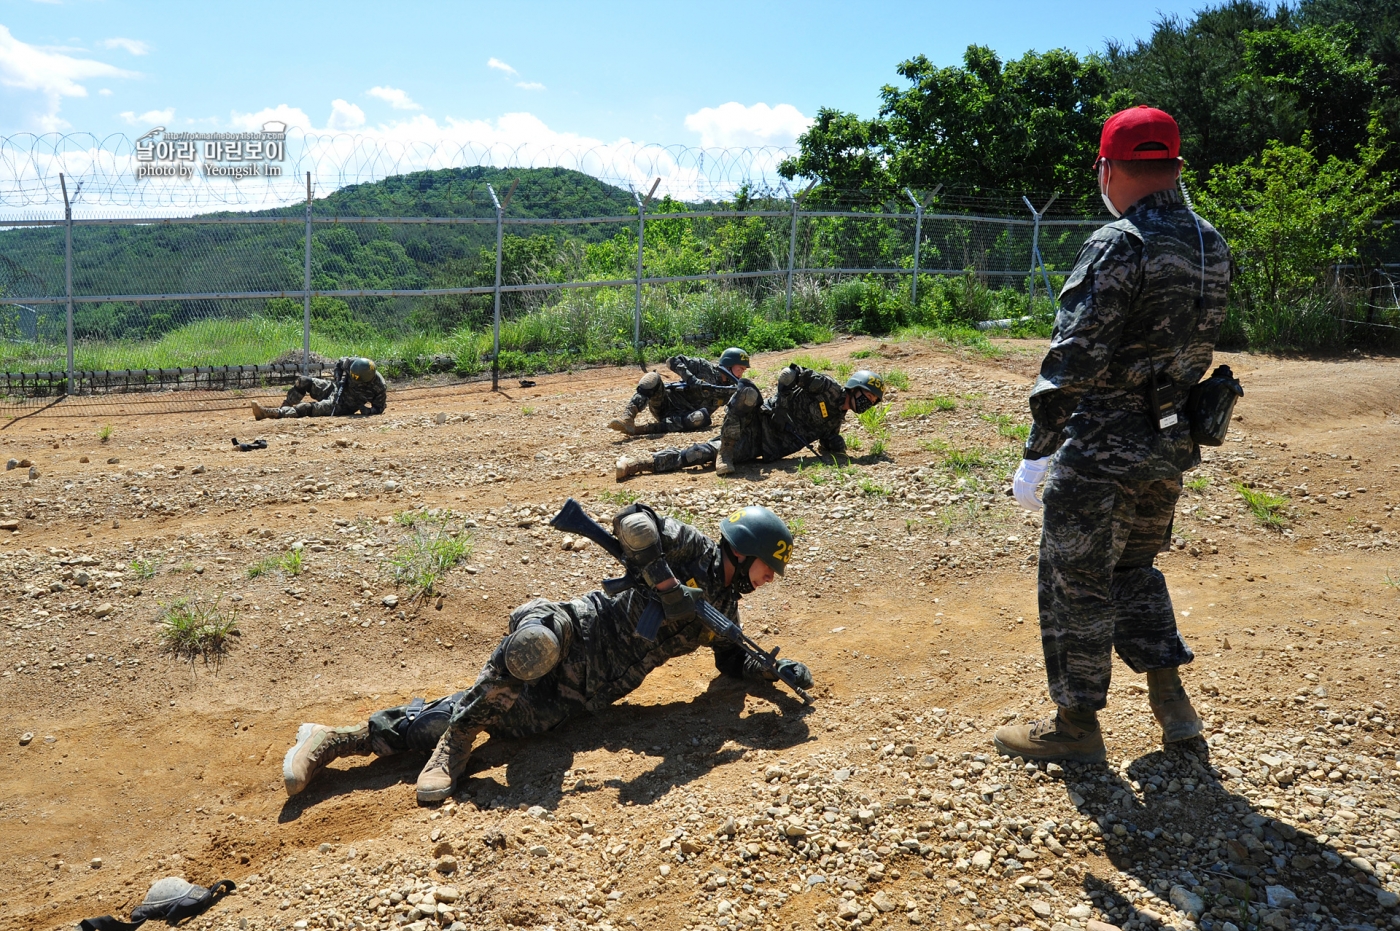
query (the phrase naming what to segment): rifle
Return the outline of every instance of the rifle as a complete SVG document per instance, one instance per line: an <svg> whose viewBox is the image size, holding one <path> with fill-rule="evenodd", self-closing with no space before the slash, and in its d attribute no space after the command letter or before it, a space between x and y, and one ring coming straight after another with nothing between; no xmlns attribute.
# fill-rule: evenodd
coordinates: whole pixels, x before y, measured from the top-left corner
<svg viewBox="0 0 1400 931"><path fill-rule="evenodd" d="M681 390L691 388L700 388L718 392L732 393L738 389L739 385L732 385L726 386L697 381L682 380L682 381L664 383L665 388L669 390Z"/></svg>
<svg viewBox="0 0 1400 931"><path fill-rule="evenodd" d="M811 696L793 681L791 673L778 667L778 646L768 652L746 635L738 625L702 599L697 605L697 616L717 636L728 640L761 665L764 670L786 684L808 705L812 702ZM620 562L627 562L621 545L615 537L590 517L571 496L550 523L551 527L590 539ZM659 601L653 595L639 619L636 632L650 641L655 639L663 614ZM617 579L604 579L604 590L614 595L641 583L629 573Z"/></svg>

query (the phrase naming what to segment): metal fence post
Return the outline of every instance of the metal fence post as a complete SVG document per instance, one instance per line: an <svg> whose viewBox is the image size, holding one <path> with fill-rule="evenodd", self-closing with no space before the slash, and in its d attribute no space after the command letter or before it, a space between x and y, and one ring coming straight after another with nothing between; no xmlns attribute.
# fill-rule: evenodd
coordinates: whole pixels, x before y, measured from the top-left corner
<svg viewBox="0 0 1400 931"><path fill-rule="evenodd" d="M1036 270L1038 266L1044 279L1047 297L1051 297L1052 293L1048 273L1038 248L1038 241L1040 221L1058 196L1056 192L1038 212L1027 197L1023 195L1023 201L1033 215L1033 235L1031 259L1029 291L1028 312L1033 308L1036 283Z"/></svg>
<svg viewBox="0 0 1400 931"><path fill-rule="evenodd" d="M65 276L66 298L66 351L67 355L65 393L71 396L74 392L74 322L72 272L72 212L64 175L60 173L60 180L65 206Z"/></svg>
<svg viewBox="0 0 1400 931"><path fill-rule="evenodd" d="M638 243L635 290L634 323L634 352L640 366L645 367L641 351L640 336L642 316L641 305L644 256L645 209L660 183L659 176L654 182L648 194L643 199L634 188L633 193L638 209L639 224L638 229Z"/></svg>
<svg viewBox="0 0 1400 931"><path fill-rule="evenodd" d="M911 284L911 304L917 305L917 291L920 262L921 231L923 211L923 205L907 186L904 190L916 210L916 224L913 255L913 264Z"/></svg>
<svg viewBox="0 0 1400 931"><path fill-rule="evenodd" d="M306 173L307 193L305 212L305 246L303 296L303 353L301 367L301 376L309 376L310 333L311 329L311 296L312 238L313 234L312 219L312 191L311 172Z"/></svg>
<svg viewBox="0 0 1400 931"><path fill-rule="evenodd" d="M504 210L492 186L488 182L487 187L495 208L496 222L496 245L494 291L493 324L492 391L498 390L500 339L500 318L503 236L503 218Z"/></svg>
<svg viewBox="0 0 1400 931"><path fill-rule="evenodd" d="M798 199L794 195L791 199L791 213L789 251L786 276L785 316L790 317L792 308L792 295L795 260L795 252L799 206Z"/></svg>

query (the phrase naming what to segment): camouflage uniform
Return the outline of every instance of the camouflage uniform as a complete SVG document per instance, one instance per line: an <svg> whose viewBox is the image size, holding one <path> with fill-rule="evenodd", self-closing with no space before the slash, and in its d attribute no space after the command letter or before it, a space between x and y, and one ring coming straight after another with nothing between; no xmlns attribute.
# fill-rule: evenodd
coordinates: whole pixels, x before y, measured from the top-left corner
<svg viewBox="0 0 1400 931"><path fill-rule="evenodd" d="M797 376L793 387L779 390L766 404L753 381L744 378L729 403L719 439L681 449L666 449L654 454L654 471L659 473L714 462L723 444L732 449L731 462L738 463L757 460L776 461L813 444L822 455L845 455L846 447L840 433L845 414L846 389L837 381L808 369L794 366Z"/></svg>
<svg viewBox="0 0 1400 931"><path fill-rule="evenodd" d="M629 408L636 413L648 408L662 428L661 432L676 432L706 429L712 424L712 413L727 402L734 392L715 388L734 384L731 376L717 364L699 358L677 355L668 360L668 367L681 378L681 382L665 382L654 372L642 377Z"/></svg>
<svg viewBox="0 0 1400 931"><path fill-rule="evenodd" d="M510 631L528 623L542 623L554 630L565 650L559 665L541 678L526 683L508 673L504 657L505 641L495 649L471 688L429 703L417 702L375 713L368 723L376 751L382 754L408 749L430 751L450 725L471 734L477 727L495 735L518 737L542 733L583 712L597 712L636 689L650 672L672 658L709 645L714 651L716 668L724 675L764 681L763 669L727 640L717 640L697 617L687 622L664 621L654 642L635 635L636 624L650 597L648 590L632 588L614 597L598 590L567 602L531 601L511 614ZM690 526L665 517L661 535L663 555L678 579L702 590L707 601L737 623L739 595L735 585L725 586L720 546Z"/></svg>
<svg viewBox="0 0 1400 931"><path fill-rule="evenodd" d="M1182 409L1189 390L1206 373L1225 312L1230 262L1227 243L1202 219L1198 230L1177 189L1144 196L1117 221L1100 228L1086 241L1062 291L1050 347L1029 400L1033 424L1024 458L1052 457L1046 481L1038 585L1041 633L1051 696L1058 705L1081 712L1105 707L1113 649L1137 673L1187 664L1194 656L1178 632L1165 580L1152 561L1168 543L1183 473L1201 462ZM1150 413L1146 387L1154 364L1172 378L1176 388L1178 423L1159 432Z"/></svg>
<svg viewBox="0 0 1400 931"><path fill-rule="evenodd" d="M278 415L284 418L334 416L347 416L359 413L366 415L381 415L385 409L387 398L386 384L381 374L376 370L367 382L361 383L350 379L349 371L353 358L346 357L337 361L335 368L335 380L299 377L289 391ZM343 380L344 386L338 400L335 396L337 383ZM313 400L309 402L303 400L308 394Z"/></svg>

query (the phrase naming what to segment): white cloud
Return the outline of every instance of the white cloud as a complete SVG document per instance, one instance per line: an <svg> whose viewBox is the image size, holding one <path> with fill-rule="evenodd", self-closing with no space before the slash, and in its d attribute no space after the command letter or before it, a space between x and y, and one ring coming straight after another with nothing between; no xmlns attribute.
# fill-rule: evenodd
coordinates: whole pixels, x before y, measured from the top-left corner
<svg viewBox="0 0 1400 931"><path fill-rule="evenodd" d="M327 128L336 131L348 131L358 129L364 125L366 121L365 114L361 108L342 99L332 100L332 111L327 123Z"/></svg>
<svg viewBox="0 0 1400 931"><path fill-rule="evenodd" d="M149 44L144 41L121 37L114 37L103 40L100 44L104 47L110 49L122 48L133 56L142 56L148 54L150 50Z"/></svg>
<svg viewBox="0 0 1400 931"><path fill-rule="evenodd" d="M278 121L285 124L289 130L298 129L304 132L313 130L311 119L303 110L280 103L277 107L267 108L251 113L232 112L230 122L232 129L242 131L261 131L265 122Z"/></svg>
<svg viewBox="0 0 1400 931"><path fill-rule="evenodd" d="M39 100L29 100L28 122L42 131L59 131L69 124L58 115L63 97L87 97L87 88L79 81L100 77L129 78L134 74L103 62L47 51L16 39L5 26L0 25L0 86L37 95Z"/></svg>
<svg viewBox="0 0 1400 931"><path fill-rule="evenodd" d="M365 92L370 96L378 98L387 102L395 109L404 110L421 110L422 106L412 100L406 92L400 89L386 86L376 86Z"/></svg>
<svg viewBox="0 0 1400 931"><path fill-rule="evenodd" d="M518 75L518 72L514 68L502 61L494 57L488 58L487 66L493 69L502 71L510 75Z"/></svg>
<svg viewBox="0 0 1400 931"><path fill-rule="evenodd" d="M135 126L149 127L155 125L166 125L172 122L175 111L175 107L169 107L162 110L151 110L138 115L131 111L124 111L118 115L129 124Z"/></svg>
<svg viewBox="0 0 1400 931"><path fill-rule="evenodd" d="M796 140L814 121L789 104L780 104L773 108L761 102L748 107L736 102L729 102L713 108L707 107L686 116L684 122L686 128L700 135L702 147L793 146Z"/></svg>
<svg viewBox="0 0 1400 931"><path fill-rule="evenodd" d="M546 90L545 84L538 82L516 82L516 86L523 89L532 91L537 90L541 91Z"/></svg>
<svg viewBox="0 0 1400 931"><path fill-rule="evenodd" d="M103 88L98 91L99 96L108 97L113 95L113 91L108 88Z"/></svg>

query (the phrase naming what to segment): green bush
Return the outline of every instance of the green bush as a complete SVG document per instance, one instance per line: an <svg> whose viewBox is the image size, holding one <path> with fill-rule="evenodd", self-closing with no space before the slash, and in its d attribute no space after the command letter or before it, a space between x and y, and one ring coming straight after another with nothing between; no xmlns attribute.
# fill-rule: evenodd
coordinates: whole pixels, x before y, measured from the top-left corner
<svg viewBox="0 0 1400 931"><path fill-rule="evenodd" d="M1331 156L1323 161L1305 147L1272 144L1258 158L1214 170L1199 196L1201 214L1211 220L1230 244L1236 269L1220 344L1231 347L1316 349L1340 346L1352 335L1344 321L1353 311L1345 291L1336 286L1335 266L1359 262L1379 246L1380 229L1372 221L1400 201L1393 174L1376 171L1377 153L1367 152L1354 163ZM1369 342L1377 335L1373 330L1362 335Z"/></svg>

